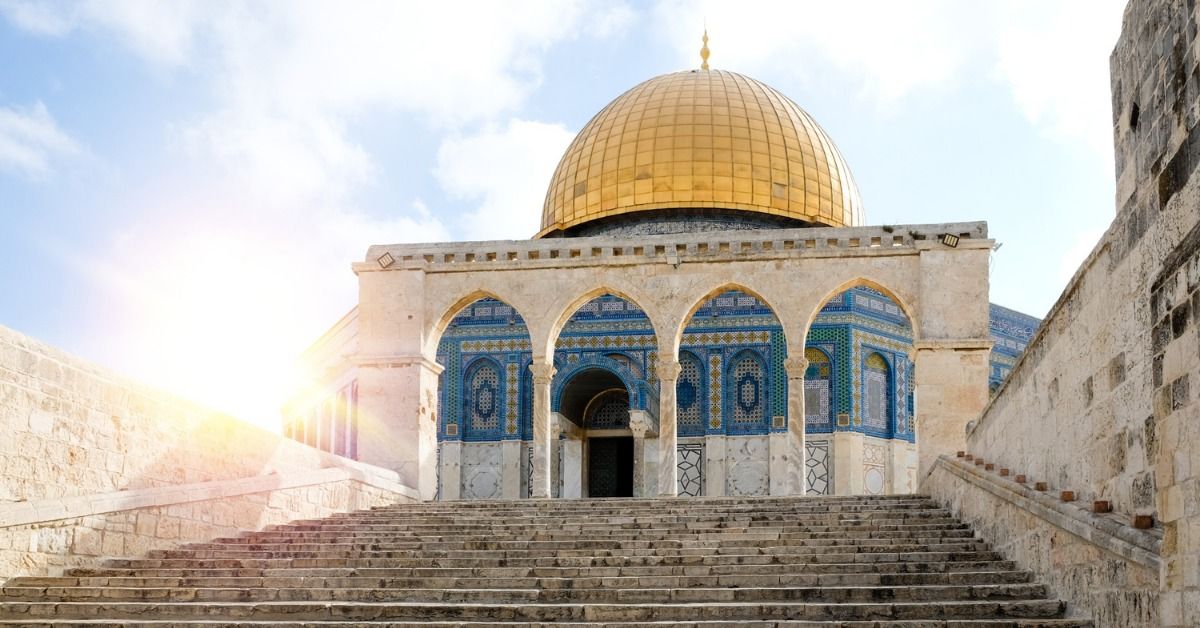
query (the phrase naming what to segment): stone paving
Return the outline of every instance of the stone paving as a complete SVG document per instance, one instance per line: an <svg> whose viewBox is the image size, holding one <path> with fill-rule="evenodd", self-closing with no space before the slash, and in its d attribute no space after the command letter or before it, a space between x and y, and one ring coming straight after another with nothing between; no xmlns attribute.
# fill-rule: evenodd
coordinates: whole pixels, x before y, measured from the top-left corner
<svg viewBox="0 0 1200 628"><path fill-rule="evenodd" d="M1043 586L977 539L971 529L923 496L884 497L547 500L407 504L302 521L134 558L109 559L95 568L74 568L59 577L16 577L0 590L0 625L232 626L236 625L503 626L554 624L572 626L1092 626L1090 621L1064 618L1065 606Z"/></svg>

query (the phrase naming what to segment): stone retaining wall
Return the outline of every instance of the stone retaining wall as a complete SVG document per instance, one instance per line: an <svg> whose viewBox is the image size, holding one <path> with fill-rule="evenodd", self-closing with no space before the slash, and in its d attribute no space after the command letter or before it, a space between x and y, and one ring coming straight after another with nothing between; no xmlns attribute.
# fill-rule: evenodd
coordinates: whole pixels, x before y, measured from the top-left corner
<svg viewBox="0 0 1200 628"><path fill-rule="evenodd" d="M132 381L0 326L0 580L16 575L49 573L102 556L129 555L302 518L416 499L416 493L400 483L397 473L328 454L233 418Z"/></svg>
<svg viewBox="0 0 1200 628"><path fill-rule="evenodd" d="M296 474L290 477L266 476L158 489L147 489L60 500L47 500L0 505L0 585L9 577L32 575L58 575L67 567L96 566L98 557L135 557L155 549L165 549L300 519L322 518L337 512L365 509L415 498L415 492L377 478L341 469L326 469Z"/></svg>
<svg viewBox="0 0 1200 628"><path fill-rule="evenodd" d="M1200 399L1190 381L1200 376L1200 177L1193 176L1200 166L1200 42L1197 38L1198 7L1186 0L1133 0L1126 9L1122 33L1111 58L1114 133L1118 212L1110 228L1075 275L1000 390L966 437L969 454L1062 490L1073 490L1082 502L1108 499L1127 521L1134 515L1153 515L1162 530L1159 621L1164 626L1200 625Z"/></svg>
<svg viewBox="0 0 1200 628"><path fill-rule="evenodd" d="M923 490L952 510L955 515L973 526L981 538L1020 567L1034 572L1039 580L1052 588L1054 595L1068 602L1071 617L1091 617L1099 628L1150 628L1158 625L1160 540L1155 534L1131 528L1117 518L1093 514L1078 505L1068 504L997 475L947 457L941 457L925 483Z"/></svg>

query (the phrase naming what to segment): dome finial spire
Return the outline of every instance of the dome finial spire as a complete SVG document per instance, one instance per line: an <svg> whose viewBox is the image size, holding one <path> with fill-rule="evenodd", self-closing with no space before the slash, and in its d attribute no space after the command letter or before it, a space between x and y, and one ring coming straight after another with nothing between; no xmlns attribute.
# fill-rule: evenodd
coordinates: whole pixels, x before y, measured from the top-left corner
<svg viewBox="0 0 1200 628"><path fill-rule="evenodd" d="M710 70L708 60L710 55L710 51L708 47L708 40L707 29L705 25L702 39L703 45L699 52L702 59L701 70Z"/></svg>

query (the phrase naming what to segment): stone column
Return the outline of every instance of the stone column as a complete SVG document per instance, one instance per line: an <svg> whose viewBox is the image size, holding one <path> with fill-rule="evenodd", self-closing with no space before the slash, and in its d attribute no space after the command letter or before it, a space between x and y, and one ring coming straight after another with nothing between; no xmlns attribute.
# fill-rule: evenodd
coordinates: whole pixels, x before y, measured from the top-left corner
<svg viewBox="0 0 1200 628"><path fill-rule="evenodd" d="M916 357L916 433L919 462L918 483L922 483L940 454L953 455L957 451L966 449L965 429L968 422L977 418L988 401L988 361L992 340L963 339L923 341L915 343Z"/></svg>
<svg viewBox="0 0 1200 628"><path fill-rule="evenodd" d="M659 393L658 460L657 494L664 496L678 496L677 429L677 384L681 369L679 362L673 359L661 359L657 365L657 374L660 386ZM653 494L654 490L646 493Z"/></svg>
<svg viewBox="0 0 1200 628"><path fill-rule="evenodd" d="M583 442L583 430L561 414L555 413L561 434L565 437L560 441L561 445L560 453L562 474L560 487L560 498L582 498Z"/></svg>
<svg viewBox="0 0 1200 628"><path fill-rule="evenodd" d="M437 489L437 394L438 376L443 369L437 363L422 356L393 356L360 357L357 361L359 380L359 415L360 419L359 458L361 462L395 470L399 475L402 483L417 490L423 500L433 499Z"/></svg>
<svg viewBox="0 0 1200 628"><path fill-rule="evenodd" d="M442 445L442 451L440 475L441 489L441 499L445 501L461 499L462 472L461 467L462 441L444 441Z"/></svg>
<svg viewBox="0 0 1200 628"><path fill-rule="evenodd" d="M805 437L805 374L810 362L802 353L785 359L784 366L787 375L788 387L787 410L787 428L784 455L786 456L786 470L788 481L786 489L788 494L801 495L806 494Z"/></svg>
<svg viewBox="0 0 1200 628"><path fill-rule="evenodd" d="M555 370L553 364L535 362L530 365L533 382L533 409L532 416L533 438L533 468L531 494L533 498L551 498L552 458L551 447L555 444L556 436L553 432L551 425L550 399L551 383Z"/></svg>
<svg viewBox="0 0 1200 628"><path fill-rule="evenodd" d="M645 411L631 411L630 427L633 437L633 497L644 497L653 492L652 490L646 490L653 486L651 479L646 477L645 453L646 447L646 438L649 427L648 423L643 419L638 421L639 417L633 416L637 413L644 415Z"/></svg>

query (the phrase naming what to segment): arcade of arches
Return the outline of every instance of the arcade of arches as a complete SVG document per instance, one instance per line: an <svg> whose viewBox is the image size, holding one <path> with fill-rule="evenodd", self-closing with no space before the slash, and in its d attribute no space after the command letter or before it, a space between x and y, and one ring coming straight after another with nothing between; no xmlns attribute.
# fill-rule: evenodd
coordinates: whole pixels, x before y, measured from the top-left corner
<svg viewBox="0 0 1200 628"><path fill-rule="evenodd" d="M551 180L538 238L529 240L373 246L354 268L360 283L360 304L309 353L309 362L328 384L291 404L286 434L310 442L345 442L363 461L394 469L426 498L459 499L676 495L876 494L913 491L937 455L963 448L965 423L976 417L1029 340L1038 321L988 302L988 258L993 245L984 223L868 227L849 167L822 129L791 100L755 80L728 72L703 70L658 76L620 96L580 132ZM346 385L354 387L351 407L332 401ZM330 439L325 432L345 433L351 415L356 420L349 436Z"/></svg>

